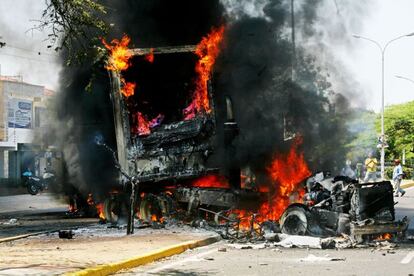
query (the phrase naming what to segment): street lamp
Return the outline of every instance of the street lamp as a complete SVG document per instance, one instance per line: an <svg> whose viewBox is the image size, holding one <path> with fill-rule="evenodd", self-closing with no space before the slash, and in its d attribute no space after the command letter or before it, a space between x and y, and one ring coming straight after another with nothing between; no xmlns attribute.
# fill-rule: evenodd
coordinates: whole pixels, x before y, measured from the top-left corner
<svg viewBox="0 0 414 276"><path fill-rule="evenodd" d="M414 80L413 80L409 78L397 75L395 75L396 78L403 79L411 82L414 83Z"/></svg>
<svg viewBox="0 0 414 276"><path fill-rule="evenodd" d="M384 175L385 169L384 170L385 154L385 144L384 121L384 98L385 82L384 78L385 58L385 52L387 48L391 43L395 41L403 38L406 37L414 36L414 32L412 33L411 33L399 36L389 41L383 46L381 46L381 44L376 41L369 38L358 35L353 35L353 37L359 39L363 39L373 43L379 48L381 52L382 72L382 93L381 116L381 136L380 141L382 141L381 146L381 176L382 180L384 179Z"/></svg>

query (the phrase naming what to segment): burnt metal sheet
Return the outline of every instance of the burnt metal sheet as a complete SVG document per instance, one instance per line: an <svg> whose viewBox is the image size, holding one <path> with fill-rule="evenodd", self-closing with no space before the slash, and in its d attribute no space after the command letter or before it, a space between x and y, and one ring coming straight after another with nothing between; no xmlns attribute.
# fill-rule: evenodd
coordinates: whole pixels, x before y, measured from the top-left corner
<svg viewBox="0 0 414 276"><path fill-rule="evenodd" d="M151 54L170 54L177 53L194 52L197 46L195 45L184 45L182 46L169 46L165 47L145 48L140 48L130 49L130 52L134 55L138 56Z"/></svg>

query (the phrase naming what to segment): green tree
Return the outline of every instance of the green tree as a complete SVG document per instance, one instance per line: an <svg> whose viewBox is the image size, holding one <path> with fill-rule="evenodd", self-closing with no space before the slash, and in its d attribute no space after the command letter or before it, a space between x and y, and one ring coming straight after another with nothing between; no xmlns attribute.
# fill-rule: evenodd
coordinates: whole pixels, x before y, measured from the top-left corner
<svg viewBox="0 0 414 276"><path fill-rule="evenodd" d="M66 52L66 58L68 63L79 62L89 57L94 59L99 56L99 50L96 46L100 37L107 33L108 29L108 24L101 17L107 13L105 7L96 0L46 0L46 8L43 12L42 16L38 23L34 28L49 31L48 38L49 43L48 48L53 48L57 51L64 49Z"/></svg>
<svg viewBox="0 0 414 276"><path fill-rule="evenodd" d="M384 115L384 123L387 140L389 146L386 150L386 160L390 160L398 158L401 159L404 150L406 154L406 159L414 159L414 101L402 104L387 106ZM380 119L378 116L376 123L376 128L379 133L380 130Z"/></svg>

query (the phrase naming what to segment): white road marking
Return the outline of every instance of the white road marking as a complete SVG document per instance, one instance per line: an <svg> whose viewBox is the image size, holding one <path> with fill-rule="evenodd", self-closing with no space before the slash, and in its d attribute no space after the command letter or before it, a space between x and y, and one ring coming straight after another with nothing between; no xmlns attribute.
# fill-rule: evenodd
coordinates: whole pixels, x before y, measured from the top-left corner
<svg viewBox="0 0 414 276"><path fill-rule="evenodd" d="M402 259L400 263L403 264L407 264L411 262L411 261L414 257L414 251L410 251L412 252L408 252L408 254Z"/></svg>
<svg viewBox="0 0 414 276"><path fill-rule="evenodd" d="M189 262L198 261L203 260L201 259L200 258L213 253L217 253L218 252L218 248L214 248L214 249L204 252L198 254L184 259L179 261L173 262L157 268L148 271L147 270L145 274L151 274L160 272L160 271L174 267L178 267L176 266L179 265Z"/></svg>

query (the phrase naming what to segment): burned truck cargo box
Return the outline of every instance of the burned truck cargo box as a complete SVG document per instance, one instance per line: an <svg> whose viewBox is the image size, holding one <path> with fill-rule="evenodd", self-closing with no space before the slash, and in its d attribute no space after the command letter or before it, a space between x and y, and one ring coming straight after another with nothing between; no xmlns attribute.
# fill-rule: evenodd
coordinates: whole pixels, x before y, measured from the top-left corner
<svg viewBox="0 0 414 276"><path fill-rule="evenodd" d="M112 96L114 108L118 158L122 169L130 175L136 177L140 183L156 182L194 178L217 170L207 166L207 160L213 151L212 145L216 127L216 120L211 97L212 93L211 85L207 84L207 97L211 108L207 111L200 112L195 116L191 111L196 87L193 81L196 77L195 72L197 57L194 53L195 46L182 46L148 49L136 49L130 50L133 54L130 67L121 74L112 70ZM123 97L121 91L126 83L134 83L136 92L127 97ZM148 58L149 53L152 57Z"/></svg>

